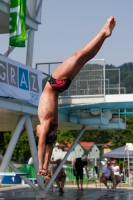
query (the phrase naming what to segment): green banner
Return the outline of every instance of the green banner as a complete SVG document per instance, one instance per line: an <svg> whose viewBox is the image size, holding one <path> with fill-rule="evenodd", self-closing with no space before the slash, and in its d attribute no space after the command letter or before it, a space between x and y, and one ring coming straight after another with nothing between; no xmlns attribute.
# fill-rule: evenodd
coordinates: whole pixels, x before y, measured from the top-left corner
<svg viewBox="0 0 133 200"><path fill-rule="evenodd" d="M9 34L10 32L9 39L9 45L12 46L21 47L25 47L25 40L27 40L26 28L25 24L26 12L26 0L10 0L10 19Z"/></svg>
<svg viewBox="0 0 133 200"><path fill-rule="evenodd" d="M17 169L21 172L28 173L31 175L27 176L29 178L36 178L37 175L36 174L35 170L34 165L30 164L23 164L22 166Z"/></svg>

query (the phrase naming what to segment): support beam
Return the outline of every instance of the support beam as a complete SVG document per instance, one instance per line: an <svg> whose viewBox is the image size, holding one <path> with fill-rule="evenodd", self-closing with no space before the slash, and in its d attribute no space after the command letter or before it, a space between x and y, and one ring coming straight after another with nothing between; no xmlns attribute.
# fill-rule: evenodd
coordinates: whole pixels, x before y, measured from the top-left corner
<svg viewBox="0 0 133 200"><path fill-rule="evenodd" d="M35 21L36 17L36 10L37 4L37 0L31 0L30 3L30 15Z"/></svg>
<svg viewBox="0 0 133 200"><path fill-rule="evenodd" d="M91 117L85 118L80 118L73 116L71 116L70 119L70 121L68 122L75 123L88 125L101 124L109 124L109 120L106 118L100 116L98 117L93 117L89 118Z"/></svg>
<svg viewBox="0 0 133 200"><path fill-rule="evenodd" d="M23 115L19 120L19 122L18 122L14 131L14 133L11 139L5 154L4 157L4 158L1 164L0 168L0 172L5 172L8 165L12 156L13 152L17 142L18 142L19 137L25 121L27 116L25 115ZM3 179L3 177L1 177L1 182Z"/></svg>
<svg viewBox="0 0 133 200"><path fill-rule="evenodd" d="M23 114L29 114L37 116L37 106L32 105L28 104L26 104L22 102L15 100L11 99L3 98L0 97L0 108L3 108L15 111L18 111L22 113Z"/></svg>
<svg viewBox="0 0 133 200"><path fill-rule="evenodd" d="M113 112L112 114L116 115L120 115L118 114L123 115L133 115L133 112L119 112L121 113L117 112Z"/></svg>
<svg viewBox="0 0 133 200"><path fill-rule="evenodd" d="M84 132L86 128L86 126L83 126L81 130L75 140L67 153L62 161L53 175L46 187L46 192L47 192L51 185L54 181L62 167L66 161L71 152L71 150L72 152L80 138Z"/></svg>
<svg viewBox="0 0 133 200"><path fill-rule="evenodd" d="M27 47L26 62L26 65L32 67L33 56L34 42L34 37L35 31L33 29L29 32L28 36ZM35 21L36 17L36 10L37 0L33 0L31 1L30 2L30 15Z"/></svg>
<svg viewBox="0 0 133 200"><path fill-rule="evenodd" d="M42 1L44 0L40 0L40 3L39 1L38 6L36 10L36 14L38 15L38 13L42 5Z"/></svg>
<svg viewBox="0 0 133 200"><path fill-rule="evenodd" d="M34 42L34 37L35 31L33 30L31 30L28 35L27 47L26 60L26 65L32 67L33 56Z"/></svg>
<svg viewBox="0 0 133 200"><path fill-rule="evenodd" d="M36 173L37 175L38 171L38 165L39 167L38 161L38 157L36 145L33 132L31 120L29 115L28 114L25 124L28 135L29 142L31 153L33 160L34 165ZM40 190L44 190L44 185L43 180L41 176L37 176L37 178L38 186Z"/></svg>
<svg viewBox="0 0 133 200"><path fill-rule="evenodd" d="M126 128L126 123L120 122L112 122L114 123L111 122L107 125L102 125L104 124L98 125L93 125L90 127L98 130L99 129L121 129L125 130Z"/></svg>

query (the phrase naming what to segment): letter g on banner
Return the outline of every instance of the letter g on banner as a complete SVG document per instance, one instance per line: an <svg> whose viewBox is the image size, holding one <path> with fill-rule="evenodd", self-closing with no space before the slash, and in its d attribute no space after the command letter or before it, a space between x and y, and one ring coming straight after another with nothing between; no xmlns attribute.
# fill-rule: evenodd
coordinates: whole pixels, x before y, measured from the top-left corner
<svg viewBox="0 0 133 200"><path fill-rule="evenodd" d="M1 61L0 62L0 82L8 83L7 82L7 67L5 62Z"/></svg>

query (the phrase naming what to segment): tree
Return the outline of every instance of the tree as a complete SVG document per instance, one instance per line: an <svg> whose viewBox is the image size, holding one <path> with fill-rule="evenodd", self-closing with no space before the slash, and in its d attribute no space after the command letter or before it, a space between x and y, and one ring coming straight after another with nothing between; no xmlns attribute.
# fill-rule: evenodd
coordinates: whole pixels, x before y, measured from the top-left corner
<svg viewBox="0 0 133 200"><path fill-rule="evenodd" d="M104 144L108 142L112 139L112 132L109 130L86 130L79 140L80 141L95 142L93 143L99 144ZM57 134L58 135L57 142L62 142L60 143L69 142L74 142L74 141L77 136L79 132L79 131L62 130L60 131L58 131ZM101 150L101 145L100 147L99 145L99 150Z"/></svg>
<svg viewBox="0 0 133 200"><path fill-rule="evenodd" d="M27 133L25 133L27 132L23 133L23 135L22 135L17 143L12 156L12 160L15 161L19 162L19 160L20 158L24 160L25 163L29 158L30 156L31 158L31 155L29 143ZM8 145L13 134L13 132L7 132L5 133L4 134L4 139L5 149L9 148L8 147ZM38 141L37 135L36 137L35 132L34 134L36 143L37 145L37 139Z"/></svg>
<svg viewBox="0 0 133 200"><path fill-rule="evenodd" d="M58 138L57 136L57 142L61 142L62 143L67 141L68 142L73 142L74 141L76 136L77 136L78 132L76 131L65 130L61 130L59 131L58 129L57 134Z"/></svg>
<svg viewBox="0 0 133 200"><path fill-rule="evenodd" d="M113 145L112 144L112 149L113 149L123 146L127 143L133 143L133 116L128 116L127 119L127 125L126 130L113 130L114 134L111 136L113 136L111 140Z"/></svg>

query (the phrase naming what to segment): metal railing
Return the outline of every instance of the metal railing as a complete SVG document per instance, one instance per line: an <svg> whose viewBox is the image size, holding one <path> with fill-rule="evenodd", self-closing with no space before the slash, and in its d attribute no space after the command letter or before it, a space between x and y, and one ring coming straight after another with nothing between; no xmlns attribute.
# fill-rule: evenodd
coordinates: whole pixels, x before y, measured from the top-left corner
<svg viewBox="0 0 133 200"><path fill-rule="evenodd" d="M62 95L60 96L82 95L93 95L100 94L104 95L105 93L105 89L104 91L105 86L104 75L104 67L105 67L103 59L98 59L96 60L92 60L86 63L77 75L73 80L71 85L68 90L67 90L60 94ZM43 73L43 88L48 78L53 72L61 62L54 62L52 63L37 63L36 65L36 69L42 71Z"/></svg>
<svg viewBox="0 0 133 200"><path fill-rule="evenodd" d="M62 96L89 95L97 95L114 94L126 93L126 88L122 87L120 87L120 69L109 69L105 69L105 63L104 59L94 59L86 63L73 80L71 85L67 90L60 94ZM36 69L42 71L43 75L43 89L45 85L49 76L51 75L58 66L58 65L62 63L63 62L52 62L50 63L37 63L36 65ZM106 72L108 72L110 70L110 73L115 73L116 75L116 70L118 71L118 76L116 79L115 83L111 80L108 78L106 78Z"/></svg>

